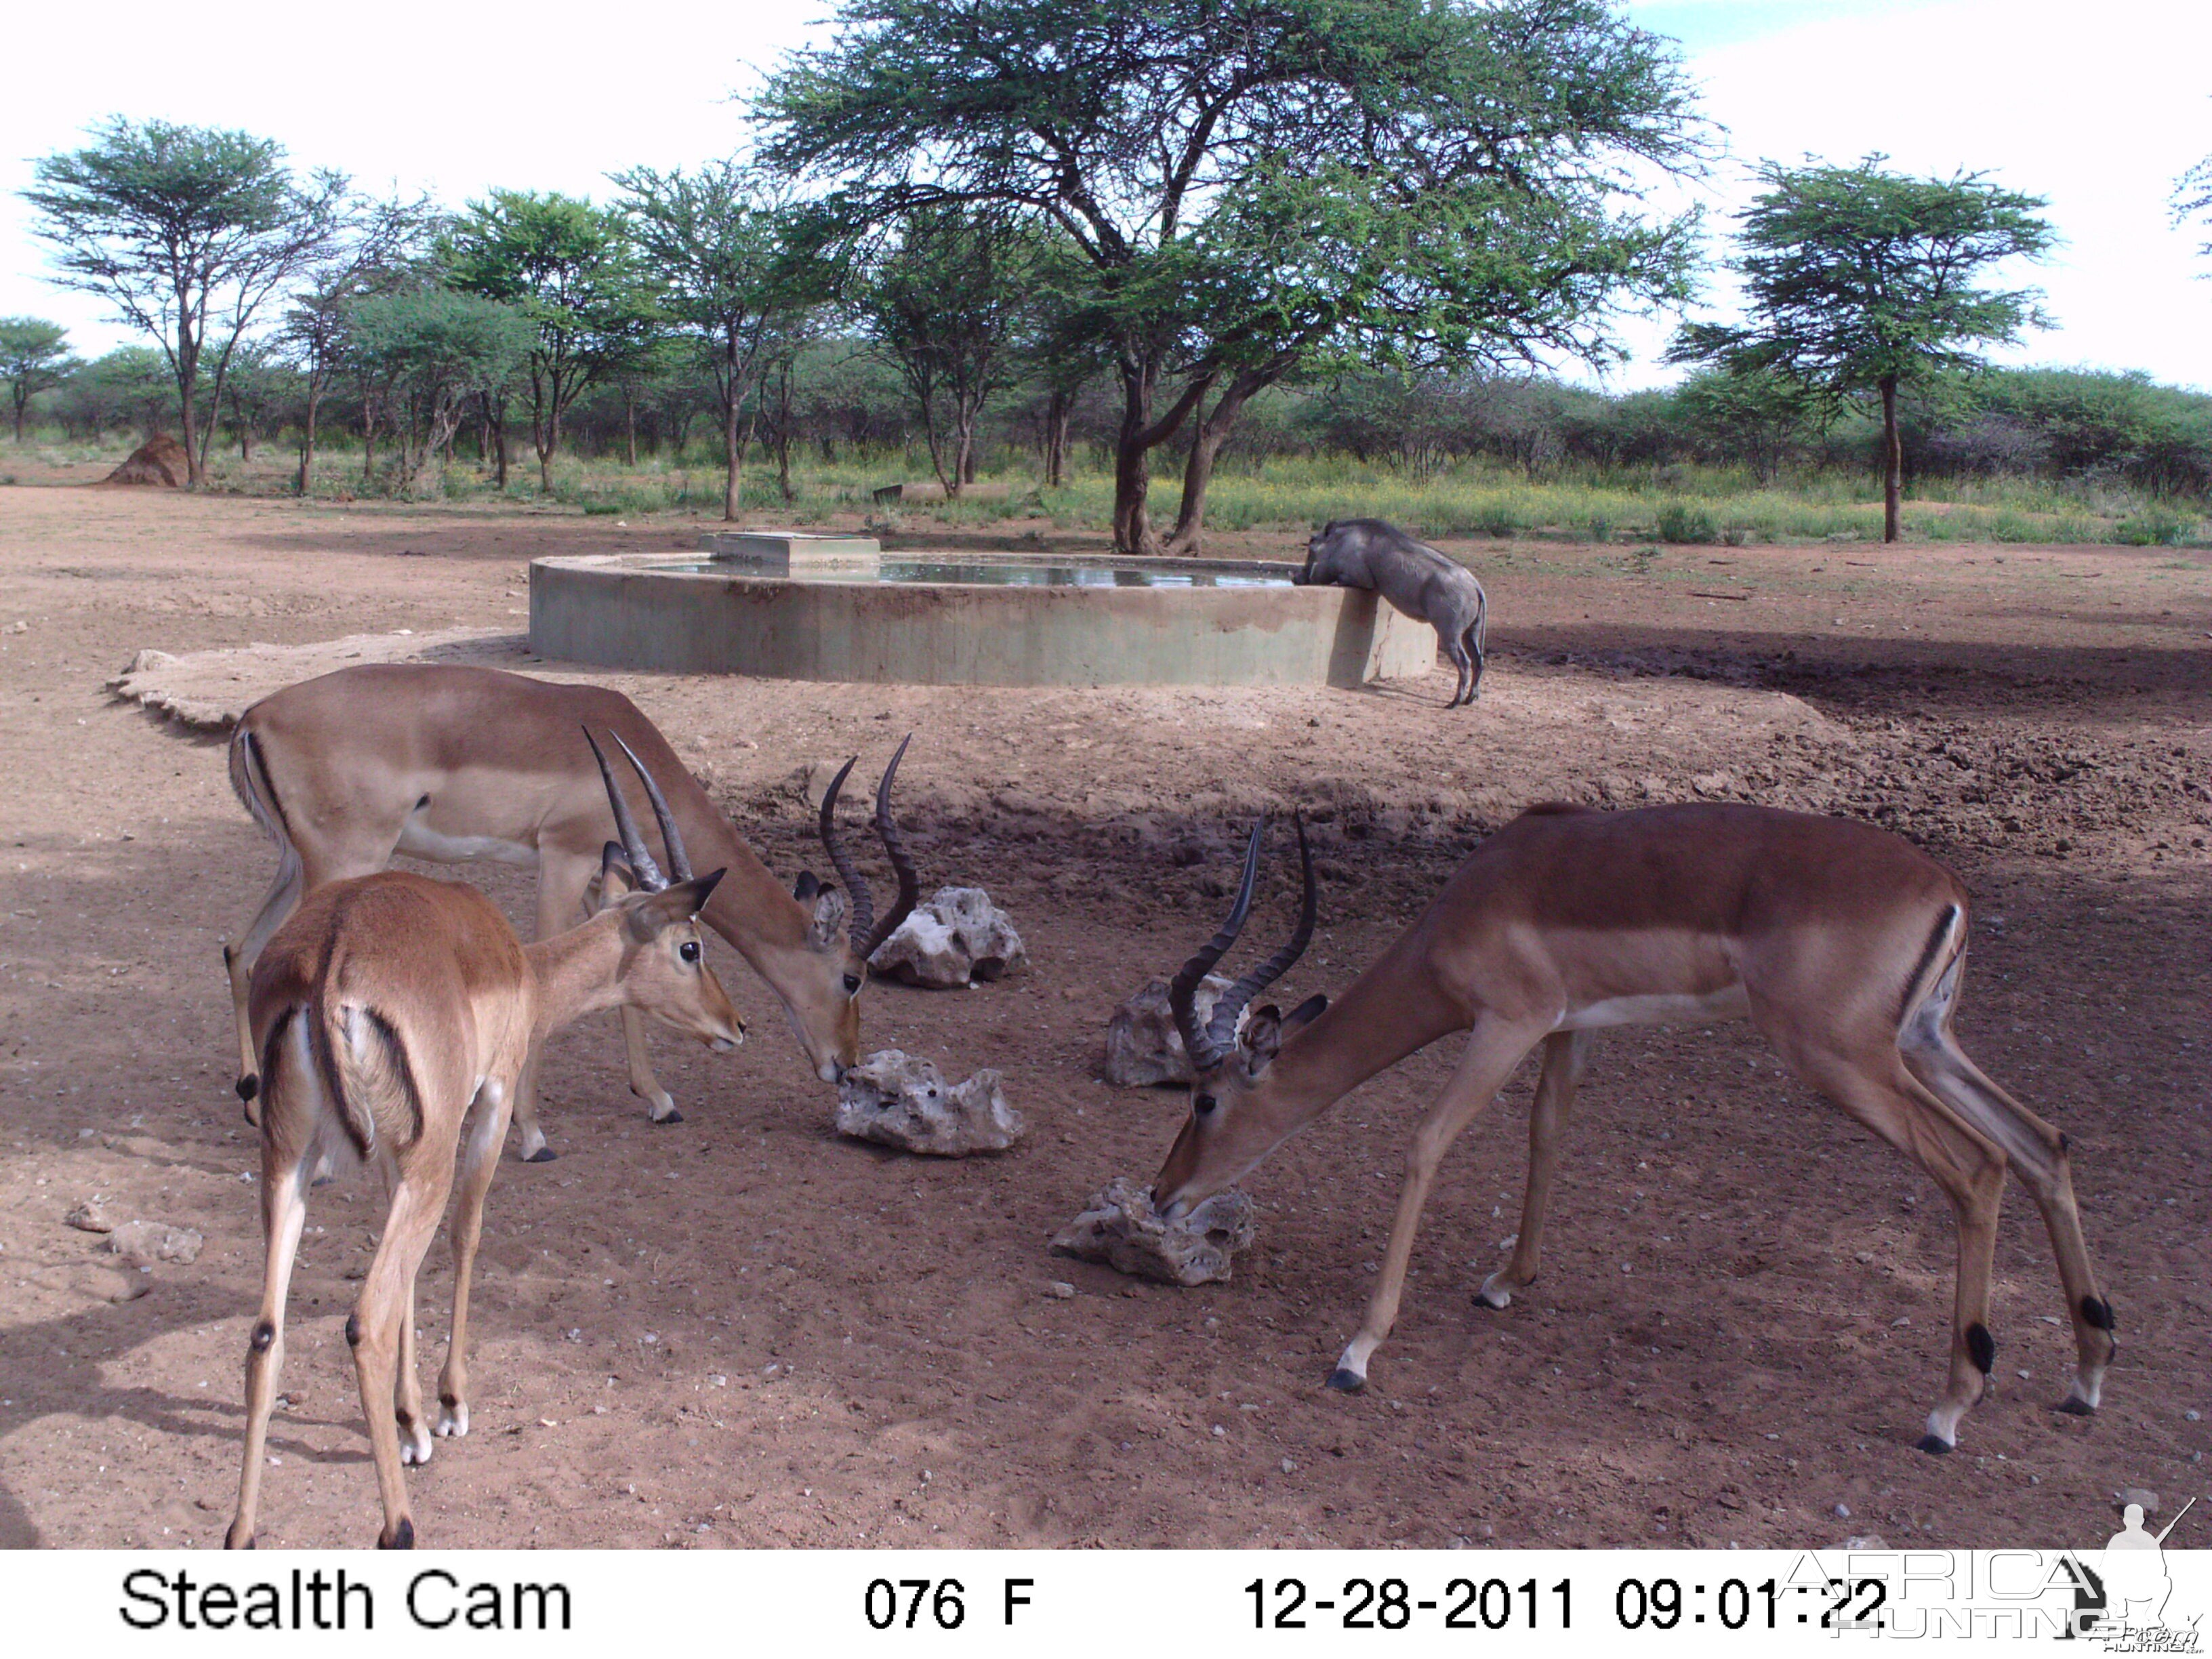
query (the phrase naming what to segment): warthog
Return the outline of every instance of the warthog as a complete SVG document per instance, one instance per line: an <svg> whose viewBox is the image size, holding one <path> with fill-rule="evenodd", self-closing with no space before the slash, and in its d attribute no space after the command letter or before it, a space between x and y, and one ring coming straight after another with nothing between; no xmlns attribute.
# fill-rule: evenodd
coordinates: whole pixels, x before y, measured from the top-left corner
<svg viewBox="0 0 2212 1659"><path fill-rule="evenodd" d="M1484 666L1487 598L1475 576L1451 558L1381 520L1332 520L1309 541L1306 565L1297 579L1301 584L1339 586L1376 591L1401 613L1436 627L1442 647L1458 671L1459 683L1448 708L1470 703L1478 695Z"/></svg>

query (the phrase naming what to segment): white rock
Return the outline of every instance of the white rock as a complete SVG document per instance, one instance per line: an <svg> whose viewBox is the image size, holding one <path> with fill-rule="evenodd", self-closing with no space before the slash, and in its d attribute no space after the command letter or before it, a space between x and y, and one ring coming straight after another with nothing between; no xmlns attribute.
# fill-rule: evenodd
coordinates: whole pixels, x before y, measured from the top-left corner
<svg viewBox="0 0 2212 1659"><path fill-rule="evenodd" d="M78 1230L98 1234L110 1234L115 1230L115 1224L100 1199L95 1196L82 1200L70 1209L64 1218L65 1224Z"/></svg>
<svg viewBox="0 0 2212 1659"><path fill-rule="evenodd" d="M953 1157L1009 1149L1024 1133L1023 1120L1004 1099L998 1071L985 1067L958 1085L947 1085L933 1062L893 1049L878 1052L847 1071L840 1084L835 1125L840 1133L926 1155Z"/></svg>
<svg viewBox="0 0 2212 1659"><path fill-rule="evenodd" d="M1169 981L1157 977L1115 1008L1108 1024L1103 1076L1107 1083L1121 1088L1190 1082L1194 1073L1169 1003ZM1200 1023L1209 1020L1220 995L1231 987L1229 979L1211 974L1202 980L1193 998L1194 1009ZM1240 1033L1249 1015L1249 1009L1237 1021Z"/></svg>
<svg viewBox="0 0 2212 1659"><path fill-rule="evenodd" d="M1186 1286L1230 1279L1233 1255L1250 1246L1255 1235L1252 1200L1234 1189L1214 1194L1171 1225L1162 1218L1153 1205L1150 1190L1118 1176L1089 1201L1082 1212L1051 1242L1054 1253L1103 1263L1123 1273Z"/></svg>
<svg viewBox="0 0 2212 1659"><path fill-rule="evenodd" d="M196 1230L174 1227L157 1222L134 1219L113 1229L107 1237L106 1249L141 1266L160 1261L188 1264L195 1261L204 1243L203 1236Z"/></svg>
<svg viewBox="0 0 2212 1659"><path fill-rule="evenodd" d="M946 887L920 905L870 957L872 969L887 977L928 988L963 988L972 983L992 981L1026 964L1026 949L1007 916L993 904L987 892L980 888Z"/></svg>

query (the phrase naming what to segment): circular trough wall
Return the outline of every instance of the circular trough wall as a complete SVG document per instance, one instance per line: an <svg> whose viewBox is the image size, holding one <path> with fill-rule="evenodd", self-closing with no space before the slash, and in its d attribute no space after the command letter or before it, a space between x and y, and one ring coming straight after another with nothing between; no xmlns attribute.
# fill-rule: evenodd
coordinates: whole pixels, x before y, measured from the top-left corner
<svg viewBox="0 0 2212 1659"><path fill-rule="evenodd" d="M538 558L531 564L530 632L532 651L548 659L673 672L720 672L832 682L1011 685L1361 684L1427 673L1436 664L1435 632L1379 604L1372 592L1316 586L1115 586L779 579L703 568L696 556L627 555ZM1192 561L1146 565L1146 574L1286 579L1297 567Z"/></svg>

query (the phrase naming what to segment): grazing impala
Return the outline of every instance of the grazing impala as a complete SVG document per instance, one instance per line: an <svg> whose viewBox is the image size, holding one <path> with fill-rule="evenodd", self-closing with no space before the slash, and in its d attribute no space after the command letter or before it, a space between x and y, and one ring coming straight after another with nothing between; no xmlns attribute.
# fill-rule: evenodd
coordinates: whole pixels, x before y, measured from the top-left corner
<svg viewBox="0 0 2212 1659"><path fill-rule="evenodd" d="M741 1031L723 988L703 960L696 919L724 872L694 878L679 832L633 754L653 799L674 880L664 877L638 831L603 757L599 763L622 843L604 852L610 876L632 887L579 927L523 945L497 908L476 889L395 871L349 878L316 889L269 943L252 975L249 1012L261 1078L262 1215L267 1255L262 1300L246 1364L247 1416L239 1505L226 1542L251 1546L283 1340L284 1304L313 1171L328 1158L374 1163L386 1182L390 1210L348 1325L383 1505L382 1547L410 1547L414 1533L401 1467L431 1457L415 1357L415 1279L459 1169L460 1195L450 1226L455 1284L452 1338L440 1381L440 1436L468 1431L466 1340L471 1273L487 1192L528 1058L550 1033L587 1012L617 1006L641 1010L720 1049L735 1045Z"/></svg>
<svg viewBox="0 0 2212 1659"><path fill-rule="evenodd" d="M1364 1322L1328 1382L1354 1392L1395 1318L1420 1212L1444 1152L1539 1042L1545 1048L1531 1115L1529 1162L1519 1237L1510 1260L1482 1285L1478 1301L1498 1310L1534 1279L1560 1133L1596 1031L1608 1026L1749 1018L1798 1076L1921 1166L1951 1200L1958 1227L1958 1274L1949 1377L1918 1445L1929 1453L1953 1449L1962 1415L1982 1396L1996 1350L1987 1323L1996 1218L2006 1170L2017 1172L2040 1209L2057 1258L2079 1362L2062 1411L2093 1412L2114 1348L2112 1310L2098 1292L2072 1193L2065 1137L2015 1102L1968 1060L1951 1030L1967 950L1967 893L1955 877L1896 836L1856 823L1747 805L1688 805L1608 813L1555 805L1534 807L1481 844L1427 909L1334 1005L1316 996L1286 1017L1261 1007L1237 1040L1238 1012L1297 959L1312 933L1316 890L1303 828L1304 908L1291 943L1219 999L1206 1025L1195 1019L1192 994L1242 929L1257 874L1261 830L1255 829L1231 919L1173 981L1170 999L1195 1072L1190 1114L1155 1182L1155 1202L1172 1217L1233 1182L1351 1090L1407 1055L1454 1031L1471 1034L1463 1058L1413 1139L1386 1255Z"/></svg>
<svg viewBox="0 0 2212 1659"><path fill-rule="evenodd" d="M775 990L817 1076L833 1083L859 1056L859 996L870 955L912 909L920 888L889 810L902 745L878 784L874 822L898 878L898 899L878 925L866 884L846 855L835 830L835 806L851 764L838 774L821 807L819 831L846 892L803 874L787 894L684 767L665 738L627 697L605 688L549 683L495 670L440 665L370 665L341 670L279 690L246 709L229 744L233 789L281 853L276 881L237 948L225 948L240 1043L240 1094L252 1103L258 1061L246 1020L248 975L263 946L304 894L330 881L382 869L396 852L438 861L491 860L537 867L537 936L544 938L574 924L590 901L611 823L605 794L581 732L586 726L617 736L665 782L680 833L706 858L730 872L700 919L728 941ZM673 1102L652 1074L638 1016L623 1012L631 1085L659 1123L681 1121ZM526 1161L552 1158L537 1120L534 1057L514 1107Z"/></svg>

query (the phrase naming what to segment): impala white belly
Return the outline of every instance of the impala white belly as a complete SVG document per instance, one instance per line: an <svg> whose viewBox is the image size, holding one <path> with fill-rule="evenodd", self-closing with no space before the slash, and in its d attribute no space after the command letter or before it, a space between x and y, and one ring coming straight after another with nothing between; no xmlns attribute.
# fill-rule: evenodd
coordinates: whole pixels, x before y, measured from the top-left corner
<svg viewBox="0 0 2212 1659"><path fill-rule="evenodd" d="M432 830L411 817L403 824L396 851L428 860L451 863L490 861L534 868L538 862L536 847L499 837L482 836L448 836Z"/></svg>
<svg viewBox="0 0 2212 1659"><path fill-rule="evenodd" d="M1660 994L1618 997L1602 1000L1566 1011L1553 1029L1568 1030L1635 1024L1698 1024L1745 1017L1750 1012L1747 995L1741 981L1709 994Z"/></svg>

